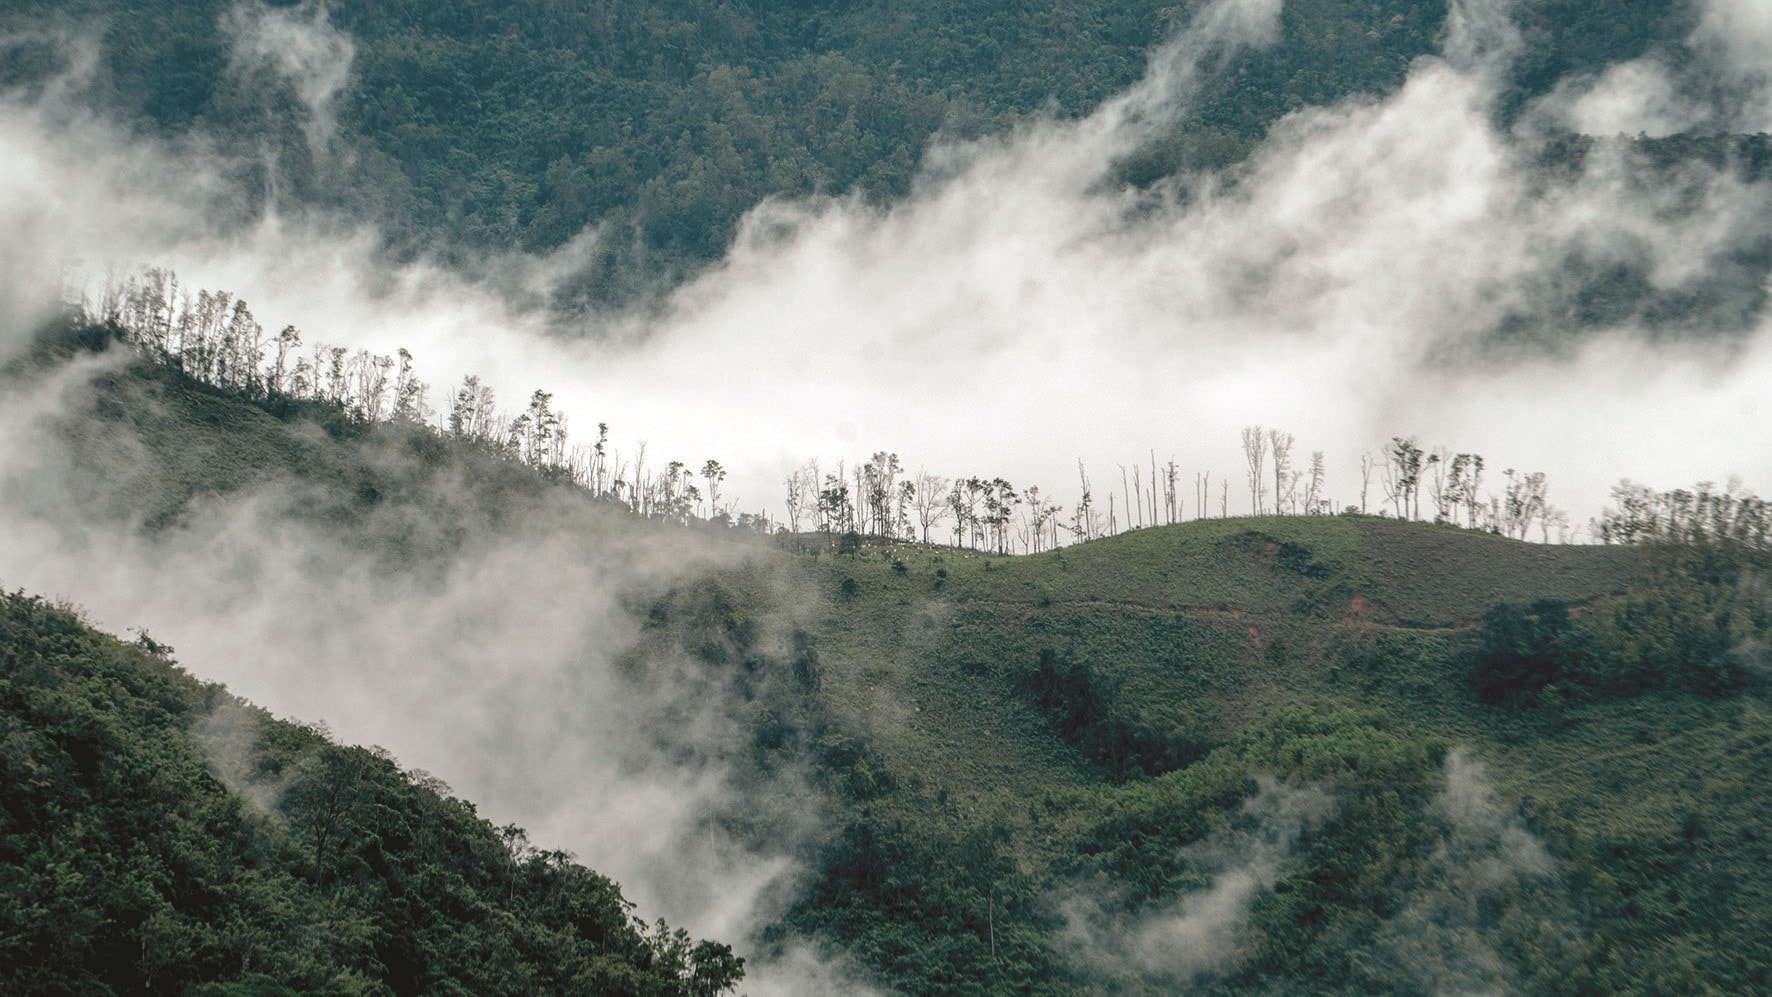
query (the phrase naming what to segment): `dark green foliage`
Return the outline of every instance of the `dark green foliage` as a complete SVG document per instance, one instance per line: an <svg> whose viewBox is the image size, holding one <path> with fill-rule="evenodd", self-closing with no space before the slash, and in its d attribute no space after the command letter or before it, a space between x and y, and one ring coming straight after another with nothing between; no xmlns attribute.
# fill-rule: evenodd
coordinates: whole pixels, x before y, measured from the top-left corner
<svg viewBox="0 0 1772 997"><path fill-rule="evenodd" d="M1767 593L1767 578L1772 576L1772 561L1765 552L1722 544L1697 547L1654 548L1644 553L1640 578L1624 596L1606 604L1596 618L1597 638L1608 654L1607 688L1624 693L1664 689L1723 695L1749 688L1764 688L1772 670L1767 648L1772 645L1772 602Z"/></svg>
<svg viewBox="0 0 1772 997"><path fill-rule="evenodd" d="M546 0L501 0L466 7L411 2L330 4L327 22L355 48L349 78L333 104L338 133L317 146L296 84L271 68L232 57L228 2L128 5L113 0L8 0L0 5L0 26L17 36L0 49L0 84L40 91L71 59L39 29L78 26L96 31L104 47L87 96L142 129L171 136L198 130L228 154L226 169L242 190L234 222L262 209L265 190L278 190L285 212L308 206L377 220L398 253L444 251L466 266L483 250L552 249L595 227L594 258L564 301L625 300L703 267L726 251L742 214L766 198L852 194L877 204L904 197L931 141L1005 131L1031 114L1082 115L1141 76L1149 52L1186 24L1202 3L1103 2L1017 7L980 2L787 6L728 2L560 4ZM1415 59L1435 51L1447 16L1443 2L1289 0L1275 44L1236 54L1203 81L1190 114L1117 165L1114 181L1136 187L1240 162L1280 117L1303 107L1394 91ZM1650 53L1676 55L1692 24L1689 9L1643 0L1530 0L1515 12L1527 43L1501 105L1504 118L1564 78ZM1581 287L1631 289L1639 274L1600 268ZM1576 310L1601 308L1612 298L1583 291ZM1613 307L1645 307L1634 290Z"/></svg>
<svg viewBox="0 0 1772 997"><path fill-rule="evenodd" d="M87 992L261 994L371 988L396 992L703 994L725 992L742 976L742 964L727 947L636 924L616 885L557 853L532 850L517 828L494 829L437 781L403 772L383 753L336 746L311 729L278 722L181 673L146 636L131 646L88 630L73 613L22 595L5 595L0 602L0 984L7 993Z"/></svg>
<svg viewBox="0 0 1772 997"><path fill-rule="evenodd" d="M1481 700L1491 705L1523 705L1535 703L1546 688L1559 683L1590 685L1594 682L1591 638L1572 621L1566 603L1543 599L1524 609L1510 604L1499 604L1484 616L1473 679Z"/></svg>
<svg viewBox="0 0 1772 997"><path fill-rule="evenodd" d="M1058 736L1071 743L1113 780L1120 781L1136 776L1155 775L1184 766L1204 755L1209 746L1199 741L1177 736L1165 737L1139 724L1129 722L1112 710L1100 687L1101 680L1085 665L1062 659L1047 647L1040 650L1038 666L1022 680L1029 695L1050 716Z"/></svg>
<svg viewBox="0 0 1772 997"><path fill-rule="evenodd" d="M1066 992L1065 975L1042 937L1056 926L1027 876L1017 873L1006 828L995 823L913 824L864 814L841 830L821 858L820 872L788 918L796 928L839 940L852 954L890 979L896 988L911 993Z"/></svg>

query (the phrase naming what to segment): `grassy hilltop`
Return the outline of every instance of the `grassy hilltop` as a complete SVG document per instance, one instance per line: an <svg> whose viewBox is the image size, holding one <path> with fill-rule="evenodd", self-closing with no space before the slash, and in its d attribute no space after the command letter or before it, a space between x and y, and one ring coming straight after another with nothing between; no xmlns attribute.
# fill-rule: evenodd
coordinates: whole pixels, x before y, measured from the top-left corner
<svg viewBox="0 0 1772 997"><path fill-rule="evenodd" d="M630 606L638 628L621 666L635 683L663 684L685 661L739 735L720 744L733 793L714 821L740 843L763 849L796 809L818 814L821 830L794 847L808 872L779 918L736 949L762 957L802 940L849 957L874 982L902 992L1307 991L1739 992L1767 987L1772 960L1772 850L1762 833L1772 741L1766 701L1764 555L1741 548L1544 547L1451 528L1362 517L1206 519L1017 558L857 537L706 535L728 555ZM387 572L426 571L549 505L548 530L606 529L611 510L523 467L417 427L349 426L314 410L271 411L140 362L108 373L56 431L76 467L130 466L81 515L137 510L147 533L178 528L190 510L269 482L305 497L289 513L339 533ZM46 679L19 667L19 651L67 622L34 602L13 600L8 655L9 711ZM115 850L174 804L165 794L134 799L123 823L104 825ZM172 750L200 784L200 758L189 747L153 748L134 763L152 778ZM132 945L143 924L101 905L86 916ZM70 885L12 878L15 897L62 897ZM187 744L177 709L141 743ZM627 519L623 530L691 538L706 530ZM107 667L157 676L165 667L136 650ZM38 778L62 794L76 769ZM670 757L674 733L648 730ZM231 845L215 862L252 861Z"/></svg>
<svg viewBox="0 0 1772 997"><path fill-rule="evenodd" d="M1042 555L1010 559L898 545L816 560L831 606L816 633L825 707L866 730L875 755L851 795L853 822L827 870L829 879L794 918L863 948L881 966L916 972L914 990L941 990L975 972L996 985L1170 989L1407 990L1468 986L1555 992L1765 982L1767 850L1751 823L1766 801L1752 774L1772 746L1761 694L1697 694L1668 679L1652 689L1572 674L1582 666L1606 675L1629 643L1621 617L1656 585L1626 548L1543 547L1433 526L1363 518L1224 519L1149 530ZM1108 934L1138 935L1229 874L1221 843L1275 817L1247 812L1264 775L1290 785L1328 786L1339 809L1301 834L1266 894L1249 903L1234 950L1179 968L1124 948L1076 952L1077 914L1054 907L1053 896L1081 890ZM1527 607L1536 648L1560 657L1565 672L1508 686L1502 602ZM1449 860L1478 833L1447 816L1448 782L1476 761L1487 774L1482 825L1491 852ZM1503 872L1508 839L1540 842L1554 872Z"/></svg>

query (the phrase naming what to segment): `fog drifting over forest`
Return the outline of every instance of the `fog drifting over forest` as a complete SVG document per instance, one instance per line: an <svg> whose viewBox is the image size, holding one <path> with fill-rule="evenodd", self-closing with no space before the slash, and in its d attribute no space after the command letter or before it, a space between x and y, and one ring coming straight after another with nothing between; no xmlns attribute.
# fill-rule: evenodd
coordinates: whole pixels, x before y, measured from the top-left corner
<svg viewBox="0 0 1772 997"><path fill-rule="evenodd" d="M601 420L630 451L642 439L655 459L721 460L739 507L781 516L782 476L808 458L857 460L884 449L937 474L1000 476L1074 504L1078 458L1090 464L1099 494L1120 465L1175 459L1185 481L1202 470L1233 481L1230 510L1244 509L1238 431L1257 423L1294 432L1299 455L1324 450L1337 507L1358 502L1358 458L1398 435L1487 456L1493 483L1503 467L1547 472L1551 501L1585 523L1621 476L1669 488L1738 474L1751 486L1771 480L1756 399L1771 362L1763 324L1672 340L1625 325L1566 336L1560 349L1509 346L1494 333L1511 315L1556 328L1570 253L1645 265L1657 288L1675 293L1770 226L1764 189L1694 167L1675 190L1640 182L1615 153L1589 156L1579 180L1544 189L1523 166L1545 125L1656 132L1751 121L1769 87L1762 67L1772 28L1749 4L1714 0L1689 46L1716 82L1700 102L1652 60L1564 83L1504 134L1492 123L1496 84L1517 49L1503 3L1455 3L1443 57L1418 59L1404 88L1386 99L1303 110L1283 119L1237 178L1197 177L1149 194L1115 194L1100 183L1116 159L1187 112L1193 74L1213 72L1225 51L1271 40L1280 4L1266 0L1210 7L1191 32L1154 51L1148 79L1083 120L1030 124L1006 139L935 143L914 197L886 210L844 200L760 205L722 266L677 291L662 318L588 317L573 336L543 336L541 317L514 315L498 296L431 265L377 266L372 232L330 221L273 219L221 236L205 221L232 198L195 144L169 149L76 110L78 79L0 113L10 160L0 181L13 271L66 263L93 289L107 269L168 265L191 287L223 288L247 299L266 326L298 325L311 342L414 352L438 408L463 373L480 373L513 409L537 386L552 391L582 438ZM313 100L318 141L349 45L327 23L258 14L231 21L244 59L275 59ZM500 260L504 282L545 287L600 235L593 230L552 258Z"/></svg>
<svg viewBox="0 0 1772 997"><path fill-rule="evenodd" d="M1272 39L1278 0L1213 5L1187 34L1156 50L1148 79L1085 119L1033 123L1002 139L936 143L913 197L887 209L842 199L758 206L723 265L676 291L662 315L588 317L573 334L440 266L379 264L374 232L333 219L264 218L242 229L219 223L241 203L197 140L169 146L79 109L81 57L60 86L0 103L0 320L9 353L62 285L89 290L142 264L172 267L186 284L241 295L268 327L297 324L310 342L414 353L439 408L451 383L477 372L515 409L534 387L552 390L581 440L606 420L619 447L645 440L654 461L719 459L732 474L724 492L742 509L781 515L781 478L808 458L857 460L884 449L937 474L1000 476L1074 504L1079 458L1105 493L1122 465L1155 459L1231 481L1230 511L1247 511L1237 433L1255 423L1296 433L1299 454L1325 450L1335 504L1358 503L1358 458L1398 435L1485 455L1491 467L1547 472L1551 501L1585 523L1620 476L1669 487L1736 476L1772 489L1772 427L1758 410L1772 375L1772 339L1762 314L1749 327L1674 339L1625 325L1586 332L1552 351L1495 337L1507 316L1555 314L1570 249L1645 263L1657 287L1675 291L1772 225L1766 189L1694 167L1675 192L1637 183L1623 158L1602 150L1566 185L1534 185L1524 164L1543 128L1670 135L1689 128L1765 128L1772 21L1752 0L1710 0L1690 47L1717 85L1698 94L1669 68L1647 59L1562 85L1504 132L1493 124L1497 82L1517 47L1502 2L1456 2L1443 57L1421 59L1391 97L1301 111L1282 121L1236 177L1190 177L1171 187L1128 195L1102 184L1117 159L1189 112L1190 82L1232 50ZM81 384L72 378L27 397L0 398L0 582L74 599L112 630L143 625L178 648L186 666L281 714L328 722L344 742L385 743L407 764L433 770L497 819L527 822L538 842L571 849L655 910L704 934L727 935L765 915L769 881L793 871L787 858L733 857L716 836L699 839L707 877L681 875L699 807L721 794L719 768L666 774L613 750L632 702L598 684L632 633L616 607L623 593L655 590L706 550L629 550L616 532L555 537L544 516L461 556L445 577L390 585L341 543L288 524L284 496L258 494L198 514L193 532L142 540L123 522L77 523L58 499L75 472L43 448L41 417ZM240 57L300 77L320 145L353 50L322 18L245 9L230 22ZM502 260L503 281L541 288L570 270L596 231L551 258ZM639 849L609 844L622 813L677 829ZM704 716L710 752L728 735ZM90 53L91 38L72 33L68 50Z"/></svg>

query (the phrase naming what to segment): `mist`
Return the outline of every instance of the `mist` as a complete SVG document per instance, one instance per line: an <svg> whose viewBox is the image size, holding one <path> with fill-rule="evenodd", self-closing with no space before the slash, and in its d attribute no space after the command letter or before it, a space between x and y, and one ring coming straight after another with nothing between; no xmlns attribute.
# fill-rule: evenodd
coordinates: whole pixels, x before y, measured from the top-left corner
<svg viewBox="0 0 1772 997"><path fill-rule="evenodd" d="M189 670L281 715L318 726L341 743L380 746L407 768L440 779L497 824L521 824L539 848L561 848L619 883L642 915L735 943L751 960L748 989L758 993L810 993L845 977L841 964L804 948L790 949L778 964L749 950L756 931L779 918L797 885L801 862L820 840L819 805L797 771L736 778L748 741L741 704L719 675L670 649L640 644L643 609L678 584L750 563L760 548L670 529L635 529L629 517L556 491L533 498L490 497L465 479L398 489L359 522L338 522L319 486L281 479L191 503L170 526L147 532L130 502L144 494L132 467L150 458L131 431L68 415L124 357L115 352L66 366L26 391L0 398L0 429L11 444L0 451L0 581L69 599L102 627L147 631ZM258 806L271 810L284 787L250 781L241 762L257 721L227 703L197 727L216 775ZM765 590L777 595L760 640L769 648L814 602L764 574ZM414 473L410 456L368 452L398 483ZM29 446L17 442L71 437L79 446Z"/></svg>
<svg viewBox="0 0 1772 997"><path fill-rule="evenodd" d="M545 387L579 431L607 420L618 444L667 460L721 460L735 507L780 515L783 476L809 458L856 460L886 450L940 475L998 475L1072 503L1079 459L1100 477L1149 455L1236 482L1240 428L1257 423L1297 433L1299 453L1325 450L1335 508L1358 502L1358 458L1400 434L1548 475L1551 501L1584 523L1621 476L1670 487L1733 476L1772 488L1772 425L1757 416L1772 357L1764 306L1750 302L1742 320L1669 336L1633 314L1596 328L1567 329L1570 256L1640 265L1658 292L1690 290L1720 261L1772 232L1766 185L1694 165L1673 185L1644 175L1621 150L1601 145L1574 176L1546 185L1530 165L1548 124L1598 135L1766 125L1768 19L1748 0L1710 0L1681 70L1648 60L1568 82L1511 126L1496 121L1497 72L1515 53L1504 4L1460 2L1442 56L1419 59L1396 94L1292 113L1238 169L1126 192L1109 182L1116 162L1189 114L1195 80L1274 37L1278 2L1226 0L1153 54L1147 79L1082 119L1032 121L1007 137L934 141L912 196L886 208L841 197L758 205L722 264L673 291L657 313L587 315L572 329L432 260L389 264L367 222L269 213L239 226L234 171L201 141L152 140L80 107L86 36L68 33L65 80L0 101L0 219L0 359L18 350L64 292L96 294L107 276L151 264L247 299L266 326L298 325L309 341L415 355L436 407L464 374L480 374L509 403ZM731 545L646 537L545 505L484 533L422 578L384 571L367 552L301 518L302 492L279 483L197 505L175 531L143 535L124 494L86 495L96 478L54 447L52 426L114 357L89 360L0 405L0 582L75 600L105 628L149 627L190 670L282 715L325 724L344 743L375 743L619 882L644 910L713 937L736 938L772 917L798 870L794 846L817 835L779 810L784 848L752 851L708 819L725 804L732 721L690 675L644 694L623 684L613 665L636 638L629 605L695 572L747 557ZM267 67L298 82L314 145L325 146L354 51L315 4L277 11L251 4L230 15L238 67ZM1231 925L1274 867L1252 860L1159 933ZM648 746L647 720L692 707L685 734L700 763L674 768ZM776 984L754 966L751 989L826 989L842 970L796 951ZM566 272L595 230L558 255L501 262L509 282L539 288Z"/></svg>
<svg viewBox="0 0 1772 997"><path fill-rule="evenodd" d="M1549 949L1579 947L1583 932L1554 859L1517 816L1500 805L1483 765L1463 749L1453 749L1445 759L1444 788L1429 804L1423 818L1442 832L1432 854L1426 857L1424 886L1401 903L1399 913L1386 923L1380 943L1392 960L1399 987L1440 994L1506 993L1525 987L1533 967L1512 964L1496 943L1498 912L1513 907L1508 916L1539 927L1539 943Z"/></svg>
<svg viewBox="0 0 1772 997"><path fill-rule="evenodd" d="M351 39L331 26L325 6L308 0L293 8L270 8L261 3L240 4L230 9L225 28L233 40L234 72L243 72L254 66L266 66L292 81L307 113L306 131L309 144L316 151L324 150L336 132L335 101L348 82L356 46Z"/></svg>
<svg viewBox="0 0 1772 997"><path fill-rule="evenodd" d="M1570 81L1562 102L1505 131L1494 123L1495 69L1512 56L1504 4L1459 4L1442 57L1420 59L1395 95L1291 114L1234 176L1190 176L1151 191L1121 192L1104 182L1115 161L1171 120L1185 120L1193 81L1233 51L1271 39L1278 5L1239 2L1210 8L1193 31L1154 51L1148 79L1084 119L1035 122L1004 138L934 144L914 196L886 209L841 199L759 205L721 266L673 292L661 315L590 315L567 337L499 292L434 264L385 265L367 228L340 235L336 219L270 217L225 232L209 221L224 171L192 152L125 135L103 121L13 99L0 115L13 157L2 192L6 218L29 236L11 256L73 265L93 290L104 274L148 263L174 268L189 286L232 290L269 325L297 324L311 341L415 354L439 406L450 383L476 372L510 401L545 387L580 428L607 420L617 441L667 459L722 461L737 507L780 515L783 476L808 458L856 460L886 450L940 475L994 475L1069 497L1080 458L1100 475L1155 454L1188 472L1239 475L1238 431L1255 423L1297 433L1299 453L1325 450L1335 508L1357 502L1359 456L1398 436L1485 455L1490 467L1546 471L1552 502L1584 524L1622 476L1668 488L1737 474L1751 487L1769 478L1757 396L1771 362L1761 304L1729 327L1667 336L1628 317L1598 328L1568 329L1571 257L1643 266L1658 293L1679 294L1772 228L1763 185L1693 165L1673 185L1600 148L1573 179L1547 188L1530 171L1535 120L1612 127L1609 94L1659 86L1643 67L1624 66L1606 79ZM322 82L348 70L348 45L323 46L325 23L244 12L241 59L259 58L267 30L307 32L275 65ZM1737 82L1735 111L1755 107L1749 33L1702 30L1689 42L1691 60ZM552 257L502 261L505 282L535 285L569 270L584 241ZM1661 130L1709 121L1663 105ZM1753 20L1720 2L1707 24Z"/></svg>
<svg viewBox="0 0 1772 997"><path fill-rule="evenodd" d="M1110 913L1100 898L1083 895L1064 900L1068 957L1121 986L1155 988L1155 992L1184 990L1203 975L1234 969L1244 957L1251 908L1260 896L1274 888L1301 835L1316 828L1333 815L1337 803L1331 793L1317 785L1289 786L1264 778L1255 794L1243 803L1231 824L1182 849L1182 864L1191 876L1209 878L1209 885L1134 915Z"/></svg>

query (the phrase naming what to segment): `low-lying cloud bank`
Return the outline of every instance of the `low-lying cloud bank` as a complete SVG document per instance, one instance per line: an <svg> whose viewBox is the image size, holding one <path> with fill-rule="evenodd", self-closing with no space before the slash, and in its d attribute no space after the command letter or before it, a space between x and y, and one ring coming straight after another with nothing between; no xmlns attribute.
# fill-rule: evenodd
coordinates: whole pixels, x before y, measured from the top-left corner
<svg viewBox="0 0 1772 997"><path fill-rule="evenodd" d="M744 508L780 514L782 477L809 457L858 459L885 449L939 474L1000 476L1074 501L1077 458L1106 476L1116 464L1174 457L1183 472L1239 477L1238 431L1256 423L1297 433L1299 452L1326 451L1329 496L1340 506L1357 500L1359 456L1398 435L1485 455L1491 467L1547 471L1552 501L1585 523L1621 476L1672 486L1738 474L1752 486L1772 479L1757 390L1772 372L1759 275L1741 266L1772 238L1765 184L1696 162L1657 174L1609 139L1562 175L1539 169L1541 121L1612 131L1607 106L1655 107L1656 83L1642 66L1617 67L1620 83L1577 79L1515 132L1498 128L1492 113L1498 86L1520 45L1504 3L1458 3L1442 57L1420 59L1398 93L1290 115L1234 176L1193 176L1150 191L1122 192L1105 182L1116 159L1187 114L1192 81L1232 51L1270 39L1280 6L1252 0L1207 7L1192 31L1155 51L1148 79L1084 119L1032 124L1005 138L935 145L914 196L885 210L843 200L760 205L722 267L676 292L663 315L588 318L581 337L548 336L540 316L512 314L500 296L424 263L393 269L376 262L372 232L340 238L336 223L270 218L240 230L209 223L224 174L188 149L150 143L48 99L0 107L0 133L15 152L0 179L0 213L22 237L6 249L8 274L76 270L93 286L106 269L152 263L247 298L268 325L297 324L310 338L383 352L409 347L438 391L472 371L515 400L542 386L583 426L606 419L619 439L695 465L717 457L733 474L727 490ZM339 42L318 13L274 14L243 6L235 31L243 65L265 64L312 81L317 128L340 60L301 55ZM1721 84L1706 93L1743 128L1762 84L1752 6L1713 1L1687 55ZM1728 296L1674 330L1641 307L1684 296ZM570 266L569 250L557 259L505 264L504 283L531 284ZM1713 126L1722 110L1699 115L1666 105L1662 130ZM306 41L270 53L260 42L292 31ZM1603 284L1608 274L1629 278L1615 294Z"/></svg>
<svg viewBox="0 0 1772 997"><path fill-rule="evenodd" d="M1457 749L1445 761L1445 789L1431 802L1426 818L1445 829L1440 842L1425 864L1424 885L1385 926L1380 944L1391 959L1398 984L1436 994L1508 993L1523 988L1533 967L1514 965L1497 949L1497 911L1508 910L1511 918L1536 928L1538 945L1547 950L1580 944L1580 930L1554 860L1518 818L1499 805L1483 764Z"/></svg>
<svg viewBox="0 0 1772 997"><path fill-rule="evenodd" d="M1459 748L1445 759L1443 787L1419 813L1430 850L1416 856L1396 856L1392 874L1413 864L1415 885L1393 899L1395 912L1383 918L1372 951L1382 961L1364 970L1387 991L1457 994L1509 993L1524 988L1534 967L1514 964L1499 939L1524 928L1537 945L1567 961L1585 943L1555 860L1517 816L1500 805L1483 765ZM1124 900L1076 893L1059 901L1066 923L1066 959L1117 988L1140 992L1181 992L1244 969L1260 941L1259 928L1250 924L1257 904L1289 876L1295 889L1310 870L1298 852L1303 839L1336 818L1339 802L1333 791L1317 785L1285 785L1268 780L1218 829L1181 850L1179 867L1201 886L1132 913L1123 912Z"/></svg>

